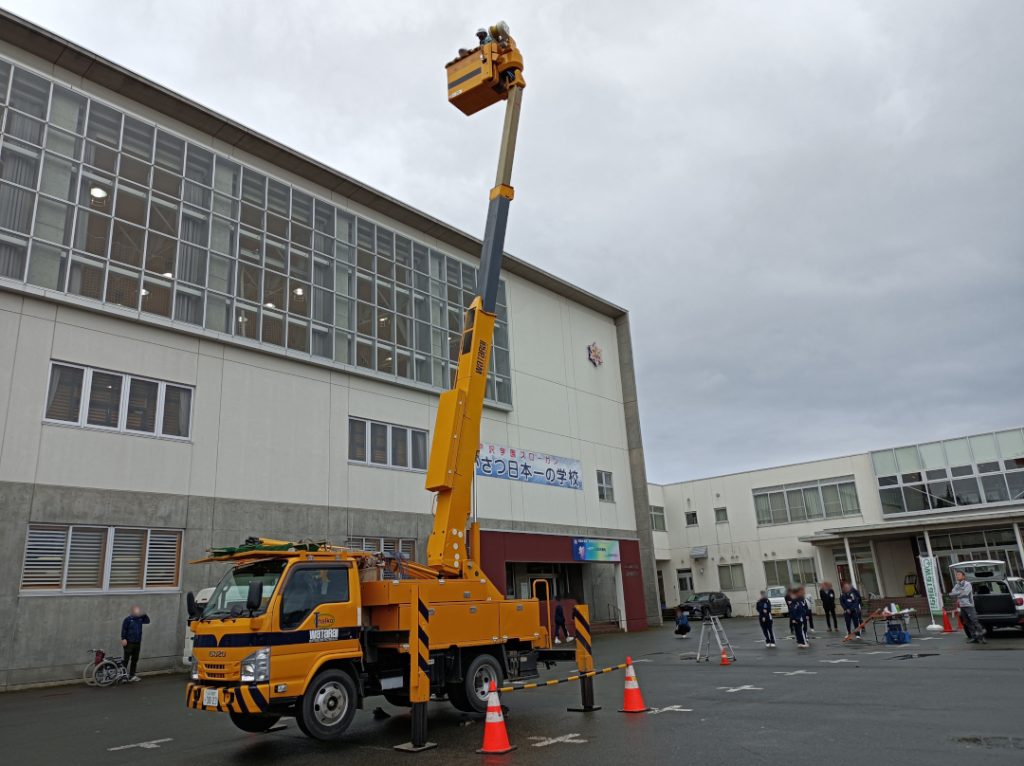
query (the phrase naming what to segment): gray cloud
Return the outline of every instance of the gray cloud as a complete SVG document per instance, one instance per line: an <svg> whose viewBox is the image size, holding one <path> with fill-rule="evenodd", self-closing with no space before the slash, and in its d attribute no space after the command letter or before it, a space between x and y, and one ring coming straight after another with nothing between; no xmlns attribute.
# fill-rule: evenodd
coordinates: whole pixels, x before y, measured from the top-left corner
<svg viewBox="0 0 1024 766"><path fill-rule="evenodd" d="M445 103L442 66L476 28L505 14L526 55L528 84L515 180L517 191L508 250L631 310L650 479L670 481L1024 423L1020 329L1024 323L1024 178L1023 5L1011 2L750 2L384 3L136 3L15 0L9 9L470 232L480 233L500 123L499 109L465 120Z"/></svg>

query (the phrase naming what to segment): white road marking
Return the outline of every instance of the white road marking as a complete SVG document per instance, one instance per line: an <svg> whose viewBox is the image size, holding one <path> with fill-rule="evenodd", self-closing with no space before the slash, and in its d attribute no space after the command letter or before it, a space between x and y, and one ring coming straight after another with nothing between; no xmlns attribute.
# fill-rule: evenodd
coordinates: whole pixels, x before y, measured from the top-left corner
<svg viewBox="0 0 1024 766"><path fill-rule="evenodd" d="M108 748L108 751L119 751L136 748L149 749L155 749L159 748L160 744L172 741L173 738L163 738L139 743L135 743L118 747Z"/></svg>
<svg viewBox="0 0 1024 766"><path fill-rule="evenodd" d="M763 687L756 687L749 685L745 685L741 686L732 688L728 687L716 687L720 690L724 690L728 693L734 693L739 691L750 690L763 690Z"/></svg>
<svg viewBox="0 0 1024 766"><path fill-rule="evenodd" d="M692 712L692 709L683 708L679 705L672 705L660 708L653 708L648 711L649 714L654 715L660 714L666 712Z"/></svg>
<svg viewBox="0 0 1024 766"><path fill-rule="evenodd" d="M549 738L534 736L528 738L534 740L533 747L544 747L559 743L572 744L583 744L588 741L580 738L580 733L572 733L559 737Z"/></svg>
<svg viewBox="0 0 1024 766"><path fill-rule="evenodd" d="M869 655L873 655L890 654L894 652L890 651L884 650L879 650L877 651L868 652L865 654Z"/></svg>
<svg viewBox="0 0 1024 766"><path fill-rule="evenodd" d="M639 659L632 660L633 664L642 663L647 663L652 662L652 659L641 658Z"/></svg>
<svg viewBox="0 0 1024 766"><path fill-rule="evenodd" d="M776 671L773 673L786 676L791 676L807 674L817 674L817 671L809 671L800 669L790 672Z"/></svg>
<svg viewBox="0 0 1024 766"><path fill-rule="evenodd" d="M820 660L820 662L825 663L833 664L846 663L855 663L858 661L849 659L837 659L835 660Z"/></svg>
<svg viewBox="0 0 1024 766"><path fill-rule="evenodd" d="M941 640L946 637L942 636L925 636L927 637L922 637L918 639L922 641L935 640Z"/></svg>

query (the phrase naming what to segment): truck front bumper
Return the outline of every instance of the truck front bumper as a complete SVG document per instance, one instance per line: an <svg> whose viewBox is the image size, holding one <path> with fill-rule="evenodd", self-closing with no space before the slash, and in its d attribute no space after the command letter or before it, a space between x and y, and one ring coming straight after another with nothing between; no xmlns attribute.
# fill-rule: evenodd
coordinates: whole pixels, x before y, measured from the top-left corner
<svg viewBox="0 0 1024 766"><path fill-rule="evenodd" d="M270 692L270 684L242 684L226 686L205 686L200 683L188 683L186 691L186 705L194 709L245 714L258 714L267 712Z"/></svg>

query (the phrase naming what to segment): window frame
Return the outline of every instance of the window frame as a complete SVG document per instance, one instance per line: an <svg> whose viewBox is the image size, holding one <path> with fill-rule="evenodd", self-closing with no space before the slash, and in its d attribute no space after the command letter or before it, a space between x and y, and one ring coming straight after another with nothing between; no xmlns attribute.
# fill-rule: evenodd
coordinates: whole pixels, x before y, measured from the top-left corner
<svg viewBox="0 0 1024 766"><path fill-rule="evenodd" d="M374 468L403 471L421 474L425 474L429 463L430 432L425 429L394 423L384 422L349 414L346 435L348 442L347 454L349 464ZM372 449L371 435L373 426L385 427L386 435L384 448L385 462L376 462L371 459ZM362 423L364 431L364 459L360 460L352 456L351 445L352 426L354 422ZM392 463L395 429L405 432L407 466ZM414 434L422 434L426 444L425 462L422 468L414 466L414 452L413 448Z"/></svg>
<svg viewBox="0 0 1024 766"><path fill-rule="evenodd" d="M44 397L42 421L46 424L112 433L118 433L149 438L154 438L191 443L194 427L195 399L196 387L188 384L162 380L151 377L51 359L46 389L48 391L53 382L54 370L57 366L81 370L83 374L77 420L65 420L48 417L46 397ZM121 377L121 387L116 427L89 423L88 416L94 373ZM127 416L132 384L135 381L158 384L154 428L153 432L128 428ZM163 419L168 386L189 390L188 436L180 436L164 432Z"/></svg>
<svg viewBox="0 0 1024 766"><path fill-rule="evenodd" d="M664 506L649 505L650 510L651 526L652 531L667 532L666 515ZM656 519L660 519L660 526L656 523Z"/></svg>
<svg viewBox="0 0 1024 766"><path fill-rule="evenodd" d="M727 508L727 506L714 507L715 524L724 524L729 523Z"/></svg>
<svg viewBox="0 0 1024 766"><path fill-rule="evenodd" d="M745 574L742 561L737 563L730 563L718 564L718 570L720 593L746 591L747 588ZM738 588L734 581L734 572L738 566L742 583ZM729 587L726 586L722 578L722 569L728 570L729 574Z"/></svg>
<svg viewBox="0 0 1024 766"><path fill-rule="evenodd" d="M34 522L27 526L20 571L18 596L31 597L117 595L173 593L182 593L184 553L184 529L175 527L164 528L86 523L78 524L68 523ZM34 527L63 531L65 538L61 564L60 586L56 587L24 587L25 567L30 548L31 532ZM105 530L103 557L100 563L100 586L91 588L67 586L72 540L75 528ZM132 532L145 532L142 554L140 587L111 587L110 582L114 537L118 530ZM177 558L175 564L176 586L147 586L149 579L152 541L154 533L177 534Z"/></svg>
<svg viewBox="0 0 1024 766"><path fill-rule="evenodd" d="M599 502L611 503L615 503L613 476L612 471L607 471L600 469L596 469L596 476L598 496Z"/></svg>
<svg viewBox="0 0 1024 766"><path fill-rule="evenodd" d="M697 511L684 511L684 519L686 527L695 527L699 526L699 517ZM693 520L691 524L691 516Z"/></svg>

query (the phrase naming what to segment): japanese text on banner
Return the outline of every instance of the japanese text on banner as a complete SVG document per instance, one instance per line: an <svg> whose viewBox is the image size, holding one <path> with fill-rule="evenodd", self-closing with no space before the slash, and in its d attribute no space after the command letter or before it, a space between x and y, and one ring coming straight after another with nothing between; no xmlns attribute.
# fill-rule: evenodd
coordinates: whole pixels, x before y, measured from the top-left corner
<svg viewBox="0 0 1024 766"><path fill-rule="evenodd" d="M504 445L481 443L476 463L476 476L498 478L535 484L579 490L583 489L580 461Z"/></svg>

